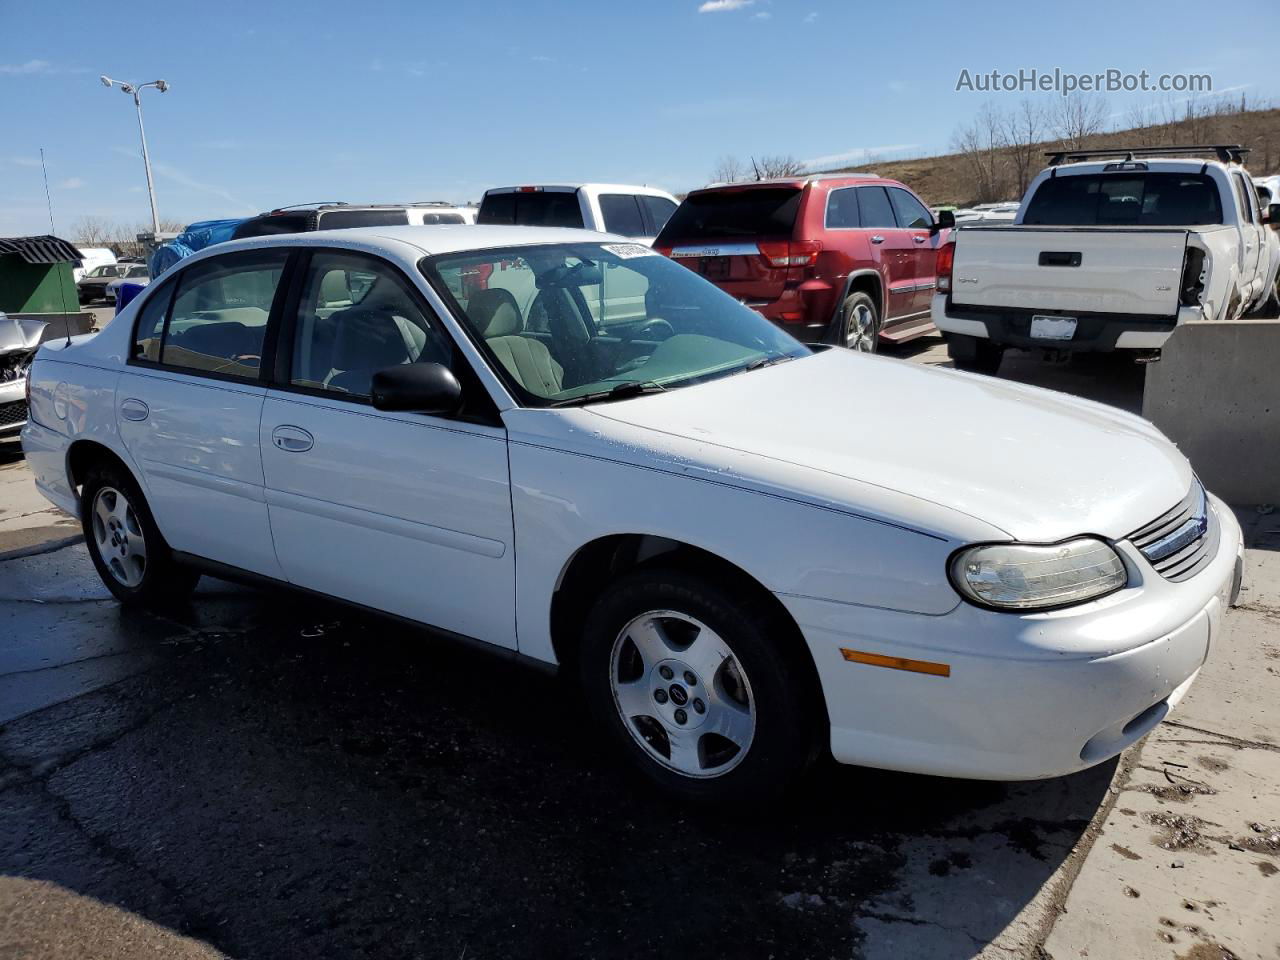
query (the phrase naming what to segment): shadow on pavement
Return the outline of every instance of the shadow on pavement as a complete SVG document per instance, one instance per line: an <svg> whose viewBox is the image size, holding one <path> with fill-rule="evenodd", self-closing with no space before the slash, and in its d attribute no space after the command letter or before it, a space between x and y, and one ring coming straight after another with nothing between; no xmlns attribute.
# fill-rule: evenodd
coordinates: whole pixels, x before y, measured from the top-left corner
<svg viewBox="0 0 1280 960"><path fill-rule="evenodd" d="M969 956L1003 932L1067 857L1107 794L1113 764L1065 779L1025 784L972 783L846 768L824 768L780 809L767 814L685 808L656 795L612 761L571 686L512 663L335 606L206 581L193 604L164 615L128 613L102 600L0 601L0 635L59 635L72 659L78 640L113 663L112 638L126 638L137 671L8 722L0 731L0 873L41 879L121 907L238 956L657 956Z"/></svg>

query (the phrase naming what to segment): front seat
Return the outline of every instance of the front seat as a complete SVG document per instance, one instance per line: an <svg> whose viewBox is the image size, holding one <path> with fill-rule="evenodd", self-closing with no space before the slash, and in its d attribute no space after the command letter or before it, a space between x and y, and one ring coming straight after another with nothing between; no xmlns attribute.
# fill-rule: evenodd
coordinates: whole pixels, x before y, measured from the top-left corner
<svg viewBox="0 0 1280 960"><path fill-rule="evenodd" d="M332 368L337 371L328 380L326 386L342 391L364 396L369 396L372 376L375 371L391 366L414 362L403 334L392 313L388 309L360 305L335 313L331 318L334 334Z"/></svg>
<svg viewBox="0 0 1280 960"><path fill-rule="evenodd" d="M502 364L517 382L528 391L543 397L553 396L562 390L563 368L552 356L547 347L536 339L520 335L523 319L514 297L507 289L491 288L475 292L470 298L467 307L468 317Z"/></svg>

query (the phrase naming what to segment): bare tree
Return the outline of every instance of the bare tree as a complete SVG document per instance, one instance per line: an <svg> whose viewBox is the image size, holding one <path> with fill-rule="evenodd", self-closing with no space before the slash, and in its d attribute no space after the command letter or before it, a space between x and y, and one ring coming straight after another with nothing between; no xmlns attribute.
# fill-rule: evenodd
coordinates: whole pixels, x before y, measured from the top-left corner
<svg viewBox="0 0 1280 960"><path fill-rule="evenodd" d="M1002 117L999 111L991 104L987 102L969 124L958 128L952 138L952 149L962 156L963 161L970 174L976 202L988 202L1003 199L1007 184L1006 159L1003 154Z"/></svg>
<svg viewBox="0 0 1280 960"><path fill-rule="evenodd" d="M763 179L796 176L805 171L804 165L791 155L767 155L759 157L753 157L754 172L758 172L758 178Z"/></svg>
<svg viewBox="0 0 1280 960"><path fill-rule="evenodd" d="M1074 94L1059 99L1052 110L1052 121L1055 134L1067 150L1079 150L1085 148L1087 139L1102 132L1107 118L1108 105L1105 98Z"/></svg>
<svg viewBox="0 0 1280 960"><path fill-rule="evenodd" d="M724 155L717 162L711 173L712 182L734 183L752 178L740 159L730 155Z"/></svg>
<svg viewBox="0 0 1280 960"><path fill-rule="evenodd" d="M997 114L1002 142L1006 149L1018 195L1024 194L1032 178L1041 166L1038 155L1047 130L1048 122L1044 106L1029 99L1023 99L1017 109L1007 114Z"/></svg>
<svg viewBox="0 0 1280 960"><path fill-rule="evenodd" d="M85 215L78 220L71 226L71 235L79 244L90 247L103 246L115 239L116 233L116 226L106 218L92 215Z"/></svg>
<svg viewBox="0 0 1280 960"><path fill-rule="evenodd" d="M1158 121L1158 117L1155 107L1150 104L1133 105L1126 113L1125 118L1126 126L1130 136L1126 138L1139 146L1153 146L1158 144L1162 137L1162 128Z"/></svg>

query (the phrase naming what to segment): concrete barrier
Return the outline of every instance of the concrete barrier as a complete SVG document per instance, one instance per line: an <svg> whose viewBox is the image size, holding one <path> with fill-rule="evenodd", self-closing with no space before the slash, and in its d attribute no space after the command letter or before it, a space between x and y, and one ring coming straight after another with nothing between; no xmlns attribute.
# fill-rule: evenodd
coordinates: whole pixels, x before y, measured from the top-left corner
<svg viewBox="0 0 1280 960"><path fill-rule="evenodd" d="M1147 366L1142 413L1176 443L1210 490L1232 504L1280 504L1280 319L1190 323L1177 328L1163 348L1160 361Z"/></svg>

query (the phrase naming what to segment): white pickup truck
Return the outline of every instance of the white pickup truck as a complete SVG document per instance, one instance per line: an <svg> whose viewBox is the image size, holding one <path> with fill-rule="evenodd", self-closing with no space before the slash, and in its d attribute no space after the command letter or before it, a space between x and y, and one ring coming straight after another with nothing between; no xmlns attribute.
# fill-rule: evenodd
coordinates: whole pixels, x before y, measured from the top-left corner
<svg viewBox="0 0 1280 960"><path fill-rule="evenodd" d="M1159 349L1177 324L1194 319L1233 319L1266 301L1275 281L1275 261L1269 247L1280 240L1266 225L1275 209L1261 210L1255 188L1239 161L1245 151L1238 147L1214 146L1099 151L1053 154L1049 166L1031 182L1013 224L958 228L951 248L939 250L937 292L932 302L932 319L946 338L950 355L959 369L995 374L1006 346L1037 347L1070 352ZM1185 158L1198 152L1218 159Z"/></svg>

